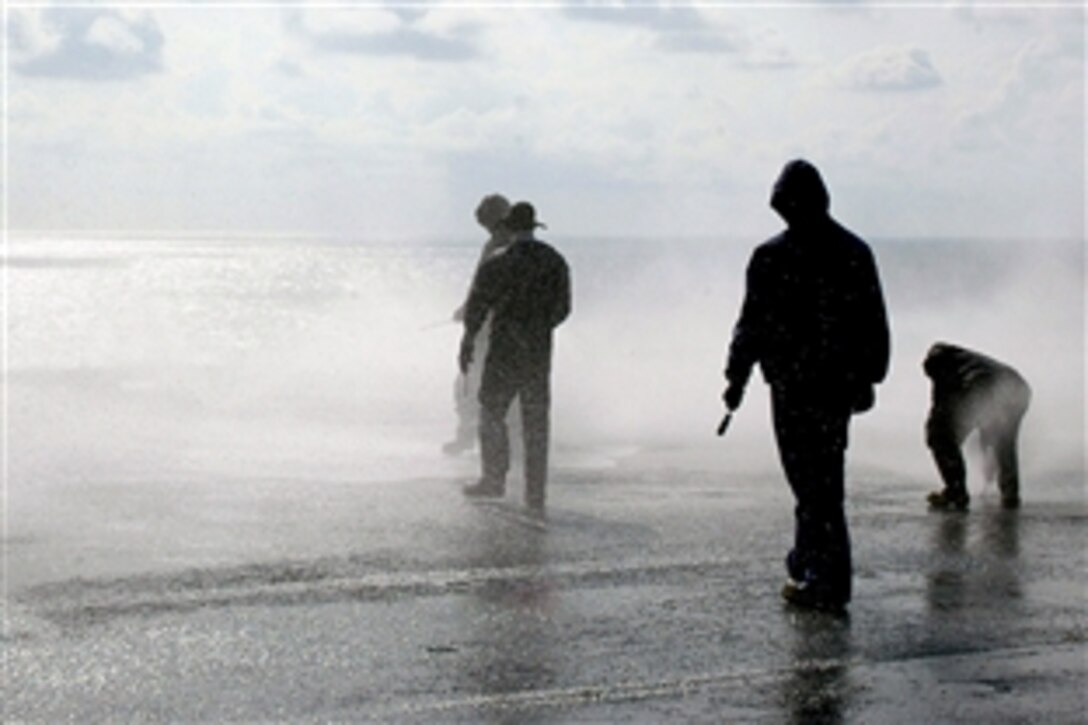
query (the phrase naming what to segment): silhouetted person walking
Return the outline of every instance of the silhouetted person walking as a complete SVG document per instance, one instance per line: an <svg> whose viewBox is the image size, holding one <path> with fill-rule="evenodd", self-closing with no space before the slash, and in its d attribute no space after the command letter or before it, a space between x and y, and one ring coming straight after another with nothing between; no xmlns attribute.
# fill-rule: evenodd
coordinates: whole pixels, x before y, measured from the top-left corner
<svg viewBox="0 0 1088 725"><path fill-rule="evenodd" d="M773 422L782 465L796 500L794 544L786 559L789 580L781 593L791 604L840 611L851 599L852 579L851 549L844 509L844 462L850 416L873 407L875 386L887 373L890 342L884 301L873 255L864 242L829 216L830 197L816 167L803 160L789 161L774 186L770 204L788 224L786 230L755 248L747 268L745 297L728 352L724 400L730 411L739 407L753 366L758 363L771 391Z"/></svg>
<svg viewBox="0 0 1088 725"><path fill-rule="evenodd" d="M931 347L923 363L924 372L931 379L932 404L926 423L926 440L944 483L944 489L930 494L927 500L932 508L966 510L970 501L966 485L966 469L961 447L971 431L978 430L985 463L985 479L992 480L996 476L1004 508L1016 508L1020 505L1017 442L1021 421L1030 403L1031 389L1019 373L1011 367L980 353L939 341Z"/></svg>
<svg viewBox="0 0 1088 725"><path fill-rule="evenodd" d="M542 225L536 222L534 207L525 201L514 204L503 223L515 238L504 253L486 262L480 269L466 304L459 362L463 373L473 361L475 335L490 312L492 329L479 396L481 406L479 430L482 468L481 481L465 488L465 495L497 497L505 494L505 481L510 463L510 448L505 416L515 396L520 400L525 448L526 504L538 508L544 505L549 437L550 376L554 329L568 317L571 305L570 276L566 260L550 246L534 238L534 230Z"/></svg>
<svg viewBox="0 0 1088 725"><path fill-rule="evenodd" d="M486 319L478 331L474 344L477 360L465 371L459 374L454 386L455 409L458 417L458 424L454 438L442 446L445 453L453 455L472 448L478 436L479 406L478 397L484 359L490 336L490 321ZM476 220L490 235L482 249L471 281L474 285L483 265L492 258L504 252L512 241L513 237L503 222L510 209L510 203L503 195L491 194L481 200L475 211ZM468 297L465 302L452 314L455 322L463 322Z"/></svg>

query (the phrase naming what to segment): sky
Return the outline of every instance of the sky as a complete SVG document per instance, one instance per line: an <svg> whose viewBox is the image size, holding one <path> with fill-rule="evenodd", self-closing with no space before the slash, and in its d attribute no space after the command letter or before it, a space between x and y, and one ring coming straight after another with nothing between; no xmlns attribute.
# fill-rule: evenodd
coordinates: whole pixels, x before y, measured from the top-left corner
<svg viewBox="0 0 1088 725"><path fill-rule="evenodd" d="M493 191L532 201L553 236L766 236L781 227L767 203L770 187L785 161L802 156L819 166L830 189L833 215L866 237L1085 238L1085 10L1082 3L920 2L697 3L614 2L244 3L51 4L8 2L5 17L5 182L7 227L16 232L306 234L369 239L477 239L472 213L480 197Z"/></svg>

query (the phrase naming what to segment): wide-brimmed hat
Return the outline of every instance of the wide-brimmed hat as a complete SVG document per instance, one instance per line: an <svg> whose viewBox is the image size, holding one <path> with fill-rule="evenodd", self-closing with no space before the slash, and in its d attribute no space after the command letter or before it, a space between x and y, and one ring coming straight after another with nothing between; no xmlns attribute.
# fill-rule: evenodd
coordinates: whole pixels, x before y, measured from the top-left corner
<svg viewBox="0 0 1088 725"><path fill-rule="evenodd" d="M523 201L519 201L512 206L503 221L503 225L508 229L512 231L528 231L538 227L543 228L547 228L544 224L536 221L536 215L534 207L528 202Z"/></svg>

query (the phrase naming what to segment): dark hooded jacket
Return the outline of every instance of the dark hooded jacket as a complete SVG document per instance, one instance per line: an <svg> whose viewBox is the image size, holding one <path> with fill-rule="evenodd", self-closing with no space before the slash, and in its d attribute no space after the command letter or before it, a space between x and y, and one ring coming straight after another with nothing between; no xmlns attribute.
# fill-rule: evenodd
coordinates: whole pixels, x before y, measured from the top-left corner
<svg viewBox="0 0 1088 725"><path fill-rule="evenodd" d="M804 160L787 163L774 188L770 205L786 220L787 229L755 248L746 273L746 294L728 353L726 376L730 383L745 386L755 363L759 363L765 380L774 387L817 386L828 391L842 390L846 396L881 382L888 371L890 344L886 311L874 258L867 244L829 216L830 197L817 169Z"/></svg>

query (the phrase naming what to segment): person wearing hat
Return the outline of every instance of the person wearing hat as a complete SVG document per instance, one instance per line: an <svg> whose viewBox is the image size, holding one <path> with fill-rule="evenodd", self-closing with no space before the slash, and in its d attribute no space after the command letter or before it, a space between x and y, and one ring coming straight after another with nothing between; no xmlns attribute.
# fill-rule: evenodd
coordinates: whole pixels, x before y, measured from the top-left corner
<svg viewBox="0 0 1088 725"><path fill-rule="evenodd" d="M478 482L463 489L471 497L503 497L510 460L509 433L504 419L515 397L519 400L524 438L526 504L537 509L544 506L550 423L550 377L554 329L568 317L571 307L570 271L564 257L548 244L535 238L535 229L545 226L537 222L534 206L524 201L513 204L503 223L514 239L505 252L483 263L465 304L464 327L458 362L463 374L475 360L477 334L490 314L491 333L479 392L480 412L479 433L482 475Z"/></svg>
<svg viewBox="0 0 1088 725"><path fill-rule="evenodd" d="M753 366L758 363L771 392L773 426L783 469L796 501L794 544L785 561L789 578L781 594L791 605L842 612L851 597L852 576L850 543L845 512L844 466L850 417L874 406L874 386L885 378L889 362L890 337L881 287L873 255L866 243L829 216L830 196L816 167L801 159L787 163L775 184L769 204L786 221L786 229L754 250L747 269L745 296L728 351L724 400L730 412L739 407Z"/></svg>
<svg viewBox="0 0 1088 725"><path fill-rule="evenodd" d="M925 424L926 441L944 483L944 489L928 494L928 503L932 509L965 511L970 503L966 484L966 467L961 447L969 434L977 429L986 465L984 471L987 480L997 479L1004 509L1015 509L1020 505L1017 442L1020 426L1031 399L1031 389L1022 376L1011 366L972 350L944 342L936 342L928 351L923 364L924 373L931 379L931 408Z"/></svg>
<svg viewBox="0 0 1088 725"><path fill-rule="evenodd" d="M449 455L456 455L473 447L477 438L479 411L478 393L482 374L482 359L485 355L490 335L490 322L485 320L476 336L474 346L481 360L469 366L467 371L458 375L454 385L454 400L458 423L454 438L443 445L443 451ZM507 198L497 193L484 196L475 210L475 219L490 235L482 249L472 279L474 284L484 263L504 252L513 240L513 236L503 223L511 205ZM454 322L463 322L466 304L462 304L453 314Z"/></svg>

